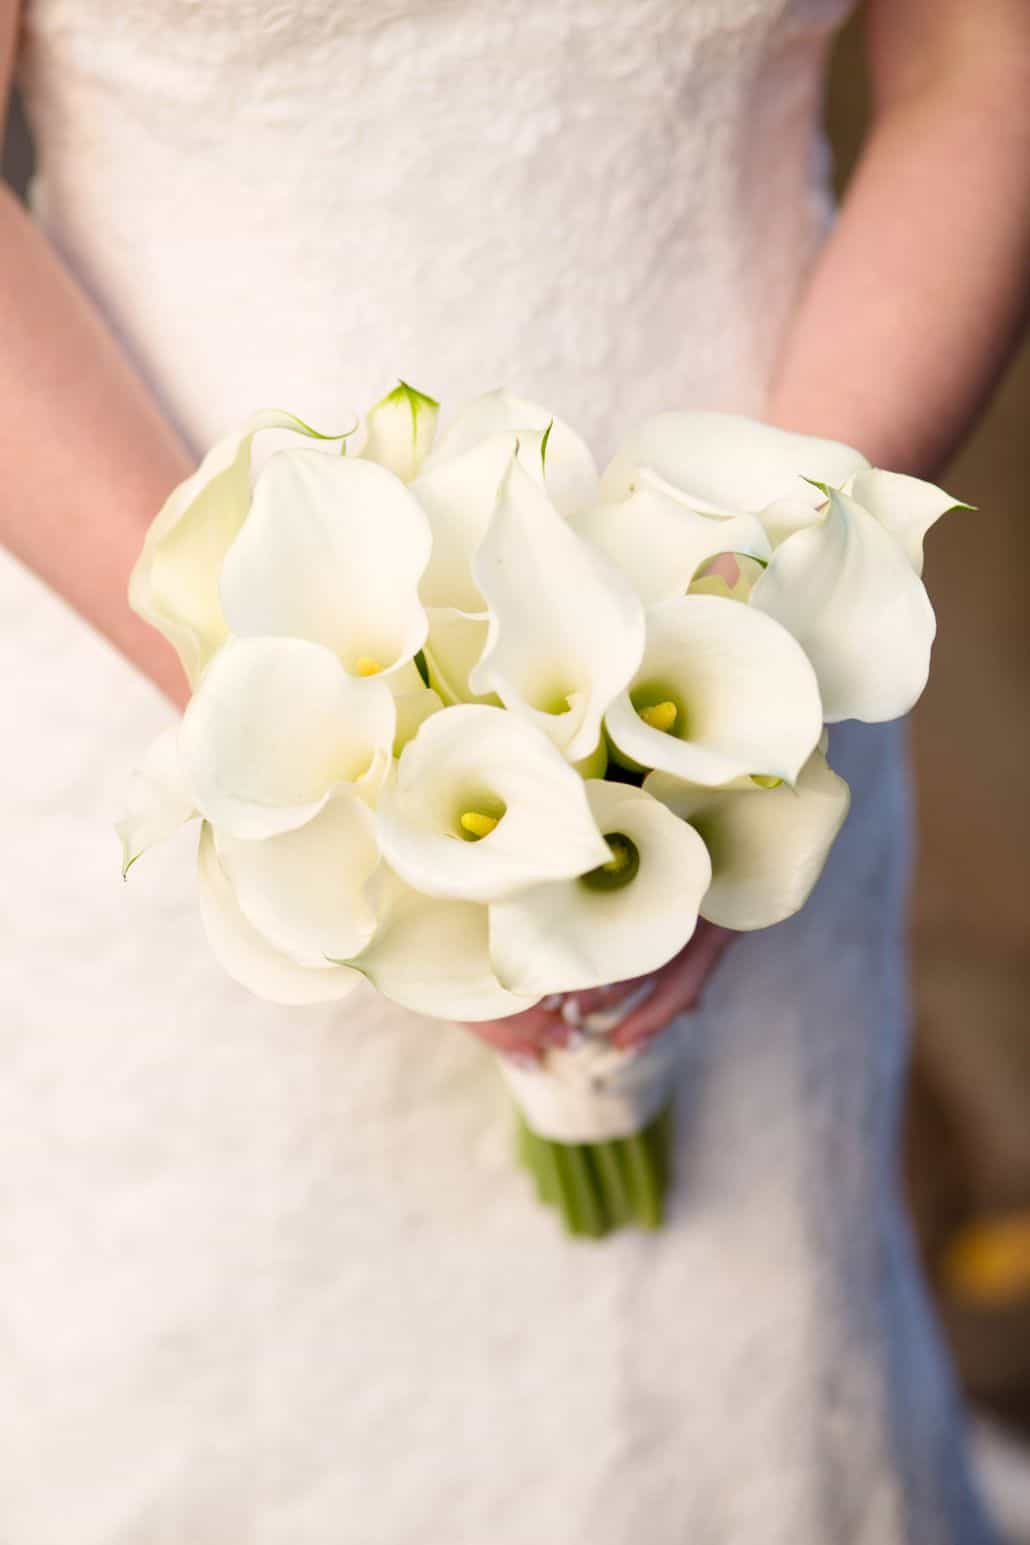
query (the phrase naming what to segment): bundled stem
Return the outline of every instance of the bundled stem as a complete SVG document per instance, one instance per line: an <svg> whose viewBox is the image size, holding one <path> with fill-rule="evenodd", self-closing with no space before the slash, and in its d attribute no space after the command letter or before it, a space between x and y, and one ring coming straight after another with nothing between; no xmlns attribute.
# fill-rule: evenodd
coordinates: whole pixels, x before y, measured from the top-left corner
<svg viewBox="0 0 1030 1545"><path fill-rule="evenodd" d="M535 1180L539 1201L556 1209L568 1234L600 1238L619 1228L633 1224L651 1230L661 1227L665 1195L670 1180L673 1114L670 1104L641 1131L633 1136L596 1143L564 1144L538 1136L519 1113L517 1135L519 1159Z"/></svg>

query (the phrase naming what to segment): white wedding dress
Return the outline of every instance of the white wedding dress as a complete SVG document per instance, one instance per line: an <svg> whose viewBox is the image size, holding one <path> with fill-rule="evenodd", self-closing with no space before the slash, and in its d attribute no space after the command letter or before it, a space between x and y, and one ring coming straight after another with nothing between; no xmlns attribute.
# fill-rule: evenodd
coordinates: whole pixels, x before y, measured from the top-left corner
<svg viewBox="0 0 1030 1545"><path fill-rule="evenodd" d="M854 809L815 898L798 919L734 947L693 1019L680 1096L678 1183L666 1231L569 1242L511 1161L507 1101L490 1055L465 1031L416 1018L365 995L307 1011L256 1002L220 973L201 933L188 835L149 855L122 885L112 827L126 770L171 712L145 680L9 561L0 570L4 696L2 928L0 1539L7 1545L890 1545L968 1545L988 1538L966 1476L958 1408L898 1206L895 1151L907 1011L902 942L908 823L902 729L841 726L830 753L854 788ZM40 154L32 205L50 236L197 450L261 405L284 406L333 431L402 376L449 404L505 382L585 429L604 458L624 425L673 404L759 411L777 347L830 217L819 109L828 40L845 7L829 0L29 0L18 68Z"/></svg>

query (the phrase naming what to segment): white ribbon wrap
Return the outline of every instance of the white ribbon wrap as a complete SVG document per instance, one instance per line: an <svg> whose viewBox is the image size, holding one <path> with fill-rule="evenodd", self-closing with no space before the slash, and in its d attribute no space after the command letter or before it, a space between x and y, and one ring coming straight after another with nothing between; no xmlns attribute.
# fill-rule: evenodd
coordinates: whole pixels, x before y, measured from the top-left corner
<svg viewBox="0 0 1030 1545"><path fill-rule="evenodd" d="M684 1019L675 1020L663 1033L640 1049L614 1047L607 1036L588 1033L567 1048L549 1048L539 1065L528 1065L508 1057L499 1058L502 1074L529 1127L540 1137L562 1143L593 1143L631 1136L645 1128L670 1099L682 1048Z"/></svg>

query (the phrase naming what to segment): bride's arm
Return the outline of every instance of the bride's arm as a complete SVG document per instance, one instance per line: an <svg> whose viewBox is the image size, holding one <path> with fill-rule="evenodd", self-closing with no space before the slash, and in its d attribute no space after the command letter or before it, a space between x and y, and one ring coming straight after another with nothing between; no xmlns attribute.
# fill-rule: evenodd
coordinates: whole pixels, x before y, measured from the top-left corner
<svg viewBox="0 0 1030 1545"><path fill-rule="evenodd" d="M1030 285L1030 3L1020 0L867 0L866 33L874 121L837 221L790 330L773 386L767 416L786 427L836 438L859 447L874 464L926 476L933 474L963 439L1018 339Z"/></svg>
<svg viewBox="0 0 1030 1545"><path fill-rule="evenodd" d="M165 420L98 315L8 188L0 186L0 539L178 702L185 702L186 686L177 659L162 637L128 610L127 580L148 523L172 487L192 470L193 461ZM18 7L10 0L0 0L0 122L13 55Z"/></svg>
<svg viewBox="0 0 1030 1545"><path fill-rule="evenodd" d="M929 476L964 436L1018 338L1030 276L1030 3L1014 0L867 0L866 21L873 100L872 126L833 233L823 249L784 345L765 415L785 427L839 439L860 448L875 465ZM623 1022L618 1038L630 1041L653 1035L696 1000L704 982L732 935L703 924L683 952L658 973L653 995ZM560 1029L553 1016L538 1009L495 1024L471 1026L494 1044L524 1052ZM578 995L587 1008L626 989Z"/></svg>

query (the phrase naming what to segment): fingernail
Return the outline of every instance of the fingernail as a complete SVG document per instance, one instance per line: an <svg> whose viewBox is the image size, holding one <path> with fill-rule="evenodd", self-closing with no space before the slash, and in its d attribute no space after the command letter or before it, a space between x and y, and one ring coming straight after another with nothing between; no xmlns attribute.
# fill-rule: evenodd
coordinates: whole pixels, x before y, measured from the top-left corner
<svg viewBox="0 0 1030 1545"><path fill-rule="evenodd" d="M553 1013L559 1011L563 1002L563 996L560 992L548 996L541 1000L539 1007L545 1011Z"/></svg>
<svg viewBox="0 0 1030 1545"><path fill-rule="evenodd" d="M581 1016L578 998L573 997L566 997L563 1002L561 1011L562 1017L567 1024L575 1028L579 1028L581 1024Z"/></svg>

